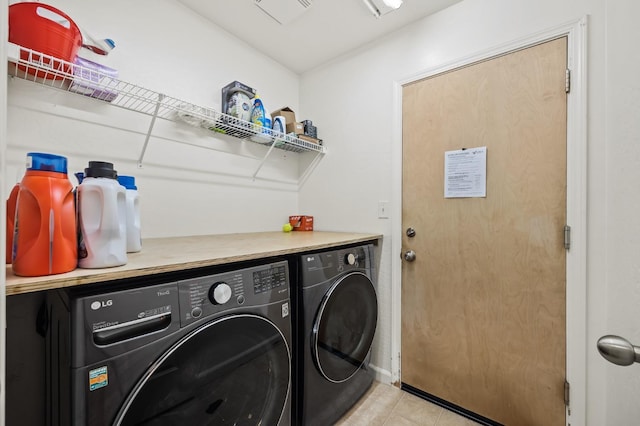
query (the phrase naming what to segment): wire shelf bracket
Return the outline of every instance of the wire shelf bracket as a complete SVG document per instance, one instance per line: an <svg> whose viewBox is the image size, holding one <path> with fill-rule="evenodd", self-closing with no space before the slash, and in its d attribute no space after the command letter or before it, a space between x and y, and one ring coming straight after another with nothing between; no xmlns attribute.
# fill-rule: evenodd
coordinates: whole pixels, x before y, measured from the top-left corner
<svg viewBox="0 0 640 426"><path fill-rule="evenodd" d="M160 107L165 95L160 93L158 95L158 99L155 110L150 123L140 155L137 164L138 168L142 168L142 164L151 135L157 116Z"/></svg>

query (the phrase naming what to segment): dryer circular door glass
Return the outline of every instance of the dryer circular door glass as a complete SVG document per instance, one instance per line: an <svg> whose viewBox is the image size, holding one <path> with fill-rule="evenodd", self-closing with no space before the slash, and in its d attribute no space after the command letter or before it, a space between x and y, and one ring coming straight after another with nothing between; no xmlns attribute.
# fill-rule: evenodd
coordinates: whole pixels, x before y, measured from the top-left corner
<svg viewBox="0 0 640 426"><path fill-rule="evenodd" d="M276 326L267 319L253 315L235 315L210 322L188 334L175 344L152 365L127 398L116 419L115 425L246 425L277 425L284 413L290 382L290 353L285 338Z"/></svg>
<svg viewBox="0 0 640 426"><path fill-rule="evenodd" d="M354 375L366 360L374 337L377 319L377 299L373 283L365 274L358 272L353 272L337 280L325 294L319 308L313 325L312 348L315 363L320 372L328 380L335 383L344 382Z"/></svg>

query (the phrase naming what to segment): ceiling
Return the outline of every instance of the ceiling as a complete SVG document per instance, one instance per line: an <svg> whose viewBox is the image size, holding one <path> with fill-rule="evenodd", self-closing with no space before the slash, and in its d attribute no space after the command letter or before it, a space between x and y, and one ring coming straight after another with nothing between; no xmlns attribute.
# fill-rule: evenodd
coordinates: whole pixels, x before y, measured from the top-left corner
<svg viewBox="0 0 640 426"><path fill-rule="evenodd" d="M439 11L462 0L404 0L404 4L397 10L390 10L383 5L382 0L373 0L383 14L380 18L376 18L367 7L362 0L305 0L312 5L305 9L300 6L301 0L273 0L280 2L290 3L292 8L301 8L302 14L285 25L280 24L256 5L254 0L177 0L181 3L225 30L254 47L284 66L299 74L314 68L365 44L401 28L412 22Z"/></svg>

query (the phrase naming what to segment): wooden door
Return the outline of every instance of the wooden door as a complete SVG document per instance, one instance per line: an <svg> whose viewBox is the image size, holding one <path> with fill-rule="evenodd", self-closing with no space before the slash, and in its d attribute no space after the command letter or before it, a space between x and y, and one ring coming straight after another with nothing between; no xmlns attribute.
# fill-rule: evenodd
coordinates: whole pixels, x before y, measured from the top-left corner
<svg viewBox="0 0 640 426"><path fill-rule="evenodd" d="M402 261L402 329L401 382L499 423L516 426L565 424L564 390L565 368L565 253L563 231L566 215L566 112L565 73L567 65L567 39L561 38L409 84L403 88L403 251L412 250L417 254L414 262ZM444 152L486 146L486 198L444 198ZM404 233L411 226L417 233L412 239Z"/></svg>

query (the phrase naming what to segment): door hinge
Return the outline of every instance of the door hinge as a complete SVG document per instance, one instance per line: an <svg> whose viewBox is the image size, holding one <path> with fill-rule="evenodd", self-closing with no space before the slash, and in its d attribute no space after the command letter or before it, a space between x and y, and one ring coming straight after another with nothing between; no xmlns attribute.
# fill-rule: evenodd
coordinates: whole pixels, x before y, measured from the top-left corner
<svg viewBox="0 0 640 426"><path fill-rule="evenodd" d="M569 251L571 244L571 227L567 225L565 225L563 229L564 233L564 248Z"/></svg>
<svg viewBox="0 0 640 426"><path fill-rule="evenodd" d="M570 69L566 69L565 80L565 92L568 93L570 92L571 82L571 74Z"/></svg>
<svg viewBox="0 0 640 426"><path fill-rule="evenodd" d="M564 402L566 407L569 407L570 405L570 386L569 382L565 379L564 386Z"/></svg>

